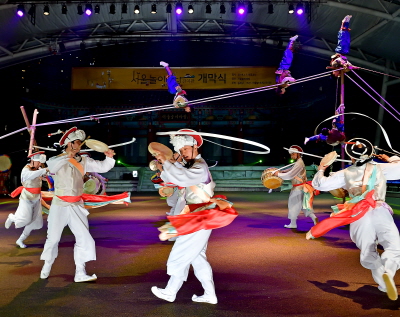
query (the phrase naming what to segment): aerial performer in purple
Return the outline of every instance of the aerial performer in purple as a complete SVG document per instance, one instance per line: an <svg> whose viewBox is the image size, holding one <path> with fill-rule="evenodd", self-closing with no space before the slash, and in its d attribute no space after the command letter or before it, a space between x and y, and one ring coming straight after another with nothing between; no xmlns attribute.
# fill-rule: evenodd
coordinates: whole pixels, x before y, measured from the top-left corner
<svg viewBox="0 0 400 317"><path fill-rule="evenodd" d="M188 105L188 101L186 97L185 98L186 92L186 91L181 88L177 81L176 76L175 76L170 68L168 63L162 61L161 60L160 65L164 67L167 72L166 80L168 88L168 90L171 94L175 94L175 96L173 102L174 107L179 108L185 108L186 113L187 112L191 112L191 110L189 106Z"/></svg>
<svg viewBox="0 0 400 317"><path fill-rule="evenodd" d="M293 50L294 52L293 45L294 41L298 38L298 35L294 35L296 36L291 37L283 55L282 59L278 68L275 72L276 76L276 82L279 86L276 89L276 93L280 95L285 94L285 89L292 83L296 81L291 75L289 69L292 63L293 59Z"/></svg>

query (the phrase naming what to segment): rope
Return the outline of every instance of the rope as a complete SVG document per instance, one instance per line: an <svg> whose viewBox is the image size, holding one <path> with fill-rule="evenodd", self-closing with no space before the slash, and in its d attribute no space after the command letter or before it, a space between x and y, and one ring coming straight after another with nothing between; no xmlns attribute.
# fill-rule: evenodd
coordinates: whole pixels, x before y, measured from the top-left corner
<svg viewBox="0 0 400 317"><path fill-rule="evenodd" d="M49 125L69 123L75 122L86 121L100 120L101 119L110 118L123 115L128 115L147 112L163 110L167 109L174 108L172 104L167 105L155 106L138 109L120 111L116 112L112 112L94 115L90 115L67 119L59 120L43 123L32 125L32 128L39 126L44 126ZM274 85L259 87L237 92L230 93L216 96L203 98L191 101L190 104L195 104L219 100L234 97L273 89L279 86L281 84L274 84ZM317 79L331 75L331 71L327 71L322 73L305 77L298 80L289 85L293 85L298 84ZM1 139L24 130L28 128L24 128L0 137Z"/></svg>
<svg viewBox="0 0 400 317"><path fill-rule="evenodd" d="M393 77L399 79L400 79L400 77L385 73L372 70L365 68L360 67L356 66L360 69L376 73L381 74L387 76Z"/></svg>
<svg viewBox="0 0 400 317"><path fill-rule="evenodd" d="M355 72L353 70L353 72L358 78L362 80L365 85L366 85L374 92L388 105L395 111L396 111L399 116L400 114L400 112L398 111L388 102L375 90L359 75Z"/></svg>
<svg viewBox="0 0 400 317"><path fill-rule="evenodd" d="M351 78L351 77L346 74L345 75L362 90L376 102L384 109L390 114L398 121L400 122L400 120L393 114L387 109L377 100L369 93L356 82L355 81L355 80Z"/></svg>

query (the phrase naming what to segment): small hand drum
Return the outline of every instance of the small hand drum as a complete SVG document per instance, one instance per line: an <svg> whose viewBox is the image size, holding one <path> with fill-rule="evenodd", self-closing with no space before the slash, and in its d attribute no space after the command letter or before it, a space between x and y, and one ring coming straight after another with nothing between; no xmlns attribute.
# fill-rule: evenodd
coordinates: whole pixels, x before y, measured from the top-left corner
<svg viewBox="0 0 400 317"><path fill-rule="evenodd" d="M159 187L159 192L160 196L164 197L168 197L172 196L174 192L174 188L172 187L165 186L160 188Z"/></svg>
<svg viewBox="0 0 400 317"><path fill-rule="evenodd" d="M283 179L279 177L275 176L273 176L273 173L278 169L276 168L268 168L262 172L261 180L263 184L266 188L273 189L275 189L281 186L283 182Z"/></svg>
<svg viewBox="0 0 400 317"><path fill-rule="evenodd" d="M10 157L7 155L0 155L0 172L6 172L10 169L12 165Z"/></svg>
<svg viewBox="0 0 400 317"><path fill-rule="evenodd" d="M325 155L322 159L320 163L320 165L324 166L328 166L332 164L337 158L338 155L336 151L333 151Z"/></svg>
<svg viewBox="0 0 400 317"><path fill-rule="evenodd" d="M154 156L158 155L160 153L164 154L167 160L169 160L173 157L173 153L172 150L163 144L156 142L151 142L148 147L149 152Z"/></svg>
<svg viewBox="0 0 400 317"><path fill-rule="evenodd" d="M342 188L337 188L339 189L336 189L329 191L334 197L340 198L344 198L349 196L347 190L346 190Z"/></svg>
<svg viewBox="0 0 400 317"><path fill-rule="evenodd" d="M92 139L87 139L85 143L87 146L95 151L103 153L109 150L108 145L100 141Z"/></svg>

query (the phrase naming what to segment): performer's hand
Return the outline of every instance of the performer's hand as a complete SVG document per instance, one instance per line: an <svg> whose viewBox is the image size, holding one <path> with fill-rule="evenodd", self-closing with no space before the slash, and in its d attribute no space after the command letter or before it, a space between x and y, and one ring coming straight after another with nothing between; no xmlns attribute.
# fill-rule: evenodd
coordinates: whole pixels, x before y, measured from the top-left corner
<svg viewBox="0 0 400 317"><path fill-rule="evenodd" d="M115 154L114 150L110 149L104 152L104 154L108 157L112 158L116 153Z"/></svg>
<svg viewBox="0 0 400 317"><path fill-rule="evenodd" d="M278 176L279 171L275 171L273 174L273 176Z"/></svg>
<svg viewBox="0 0 400 317"><path fill-rule="evenodd" d="M389 160L389 156L388 156L384 154L380 154L375 156L380 160L385 161L383 162L388 162Z"/></svg>
<svg viewBox="0 0 400 317"><path fill-rule="evenodd" d="M321 170L325 171L329 166L330 165L325 166L323 165L319 165L318 170L318 171Z"/></svg>
<svg viewBox="0 0 400 317"><path fill-rule="evenodd" d="M182 162L183 157L182 156L181 154L176 152L176 153L173 154L173 160L178 162Z"/></svg>
<svg viewBox="0 0 400 317"><path fill-rule="evenodd" d="M166 160L166 158L164 154L159 152L160 153L157 153L155 157L160 163L164 163Z"/></svg>

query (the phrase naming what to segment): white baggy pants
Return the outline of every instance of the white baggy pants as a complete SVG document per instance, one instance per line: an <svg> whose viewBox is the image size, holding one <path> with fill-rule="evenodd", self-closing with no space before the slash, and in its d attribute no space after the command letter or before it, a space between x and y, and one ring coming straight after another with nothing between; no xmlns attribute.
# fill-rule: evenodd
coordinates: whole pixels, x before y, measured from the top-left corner
<svg viewBox="0 0 400 317"><path fill-rule="evenodd" d="M385 271L389 271L394 275L400 266L400 242L399 231L389 210L384 205L369 211L360 219L355 222L350 224L350 237L360 250L360 262L363 267L372 270L377 269L383 265L385 267ZM380 256L376 248L376 241L384 248L384 252Z"/></svg>
<svg viewBox="0 0 400 317"><path fill-rule="evenodd" d="M24 232L28 234L33 230L39 229L43 227L43 219L41 211L41 204L40 199L32 201L28 200L24 200L20 199L19 201L19 205L14 215L15 228L20 228L25 227Z"/></svg>
<svg viewBox="0 0 400 317"><path fill-rule="evenodd" d="M167 263L167 275L174 276L186 282L190 266L192 264L195 275L200 282L205 281L213 280L212 270L211 266L207 260L206 254L207 244L212 230L202 230L186 235L178 236L169 256Z"/></svg>
<svg viewBox="0 0 400 317"><path fill-rule="evenodd" d="M302 209L303 205L303 198L304 194L303 190L295 188L296 189L292 189L289 195L288 204L288 218L292 220L296 220L298 217L301 211L303 211L305 216L307 217L314 213L313 212L305 209Z"/></svg>
<svg viewBox="0 0 400 317"><path fill-rule="evenodd" d="M47 237L41 257L41 259L52 263L58 255L58 246L64 227L68 225L75 237L74 256L75 264L83 264L89 261L96 260L95 242L89 231L87 216L89 214L87 210L80 206L75 205L65 206L66 207L52 204L49 212Z"/></svg>

